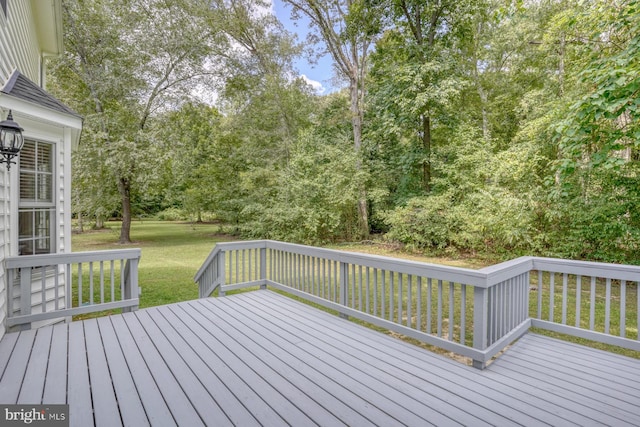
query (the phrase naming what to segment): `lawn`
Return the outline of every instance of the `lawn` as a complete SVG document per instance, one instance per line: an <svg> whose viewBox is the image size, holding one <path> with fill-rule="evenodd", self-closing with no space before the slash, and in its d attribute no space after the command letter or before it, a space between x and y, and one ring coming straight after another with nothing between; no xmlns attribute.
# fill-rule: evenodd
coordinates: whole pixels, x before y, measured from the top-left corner
<svg viewBox="0 0 640 427"><path fill-rule="evenodd" d="M131 233L133 244L123 245L118 243L120 222L108 222L106 229L91 231L73 235L72 242L73 251L87 251L129 248L142 248L142 257L139 267L139 281L142 291L140 298L140 307L147 307L194 299L198 298L198 288L192 279L217 242L234 240L231 236L222 233L219 224L202 224L181 222L151 221L133 221ZM473 268L479 268L483 266L479 260L462 260L443 258L432 258L402 253L392 248L376 245L351 244L334 246L335 249L363 252L426 262Z"/></svg>
<svg viewBox="0 0 640 427"><path fill-rule="evenodd" d="M120 222L109 222L106 229L74 234L72 240L73 251L87 251L129 248L141 248L142 256L139 267L139 281L142 292L140 298L140 307L149 307L176 302L196 299L198 295L198 287L193 281L193 277L217 242L231 240L230 237L219 233L219 226L214 224L196 224L176 222L144 221L137 221L132 224L131 236L134 243L126 245L118 244Z"/></svg>

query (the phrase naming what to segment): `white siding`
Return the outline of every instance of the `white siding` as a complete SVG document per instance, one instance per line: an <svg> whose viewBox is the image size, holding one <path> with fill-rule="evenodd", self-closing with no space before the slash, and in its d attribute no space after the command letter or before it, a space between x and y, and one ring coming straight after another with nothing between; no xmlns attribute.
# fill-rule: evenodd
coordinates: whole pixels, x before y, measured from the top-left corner
<svg viewBox="0 0 640 427"><path fill-rule="evenodd" d="M0 81L4 82L15 68L34 82L40 83L40 64L41 58L30 1L24 0L8 0L6 18L0 11Z"/></svg>
<svg viewBox="0 0 640 427"><path fill-rule="evenodd" d="M59 52L59 46L52 51L51 37L59 33L60 5L59 0L8 0L6 16L0 12L0 86L4 84L11 74L16 69L36 84L42 84L41 77L43 43L48 46L47 52L54 53ZM24 129L25 137L55 144L56 210L52 221L55 227L53 250L58 253L71 251L71 208L70 204L71 168L71 146L78 140L82 120L7 96L2 96L0 100L0 112L3 120L8 108L13 110L14 118ZM5 166L0 166L0 339L4 335L6 328L5 322L7 307L6 275L4 269L4 258L17 255L17 245L9 242L17 242L18 234L17 207L19 174L17 164L8 174ZM41 300L32 299L33 313L41 311ZM47 308L53 306L52 292L48 292ZM31 288L41 289L41 280ZM46 282L47 290L52 286L52 282Z"/></svg>

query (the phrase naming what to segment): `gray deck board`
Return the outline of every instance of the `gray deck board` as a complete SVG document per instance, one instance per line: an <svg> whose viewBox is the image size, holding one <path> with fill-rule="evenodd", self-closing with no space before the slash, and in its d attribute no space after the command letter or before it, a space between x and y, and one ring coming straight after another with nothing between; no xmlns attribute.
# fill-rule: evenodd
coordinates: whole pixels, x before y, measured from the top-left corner
<svg viewBox="0 0 640 427"><path fill-rule="evenodd" d="M483 372L269 291L256 291L224 297L192 301L91 320L45 327L38 330L6 334L0 342L0 403L69 403L71 426L164 426L177 425L298 426L495 425L554 426L583 425L640 426L640 361L533 334L526 334Z"/></svg>
<svg viewBox="0 0 640 427"><path fill-rule="evenodd" d="M86 353L86 348L83 322L73 322L69 324L68 343L68 361L69 371L68 380L67 401L70 406L74 408L73 415L70 414L76 425L89 426L94 426L92 394L89 379L89 374Z"/></svg>
<svg viewBox="0 0 640 427"><path fill-rule="evenodd" d="M359 384L342 376L336 377L331 376L332 365L328 364L319 367L306 362L310 359L315 359L314 355L284 341L274 334L264 325L251 320L239 310L235 310L233 305L225 307L208 304L199 304L203 310L218 311L224 315L222 319L243 334L250 335L252 330L258 333L253 335L253 343L245 341L248 345L257 345L263 350L262 355L266 355L272 366L277 366L283 371L291 370L313 382L314 386L304 390L320 402L321 393L325 394L325 408L327 403L335 416L348 425L377 422L388 424L397 424L399 420L395 419L379 408L371 405L365 398L372 391L362 387L358 389ZM419 422L426 423L426 420L407 413L404 418L415 423Z"/></svg>
<svg viewBox="0 0 640 427"><path fill-rule="evenodd" d="M199 426L205 425L203 421L190 401L174 375L166 364L151 338L145 331L133 312L121 315L125 322L144 360L175 420L178 425Z"/></svg>
<svg viewBox="0 0 640 427"><path fill-rule="evenodd" d="M224 345L210 329L208 320L192 315L192 311L183 305L171 306L172 311L179 317L184 319L206 347L217 355L221 372L230 371L234 374L228 379L232 381L231 386L242 387L242 383L244 383L280 417L280 421L274 418L272 414L263 410L258 399L254 399L250 402L258 404L275 425L281 425L294 423L298 425L316 425L313 420L287 399L270 383L262 376L257 366L249 366ZM234 376L241 380L234 384ZM245 389L240 392L247 392Z"/></svg>
<svg viewBox="0 0 640 427"><path fill-rule="evenodd" d="M18 404L40 404L42 400L44 383L46 377L47 365L52 333L52 328L44 328L36 331L36 337L33 345L31 357L30 357L17 401Z"/></svg>
<svg viewBox="0 0 640 427"><path fill-rule="evenodd" d="M149 422L152 425L177 425L169 408L161 392L145 362L141 353L127 327L122 316L112 316L109 318L117 337L124 357L135 385Z"/></svg>
<svg viewBox="0 0 640 427"><path fill-rule="evenodd" d="M113 387L109 367L107 363L104 346L99 331L96 319L89 319L84 322L87 353L87 358L89 373L91 380L91 390L95 415L96 427L122 426L122 422L118 408L116 397Z"/></svg>
<svg viewBox="0 0 640 427"><path fill-rule="evenodd" d="M147 417L132 375L127 364L109 317L104 317L97 320L100 336L104 345L105 357L109 368L115 396L119 406L119 410L122 420L122 424L142 427L149 424Z"/></svg>
<svg viewBox="0 0 640 427"><path fill-rule="evenodd" d="M36 330L30 330L20 334L12 351L11 356L4 371L2 384L4 385L0 388L0 402L14 405L17 401L24 376L26 370L36 334Z"/></svg>
<svg viewBox="0 0 640 427"><path fill-rule="evenodd" d="M403 382L415 383L423 380L422 387L437 396L443 388L452 389L462 397L468 400L466 405L462 404L463 408L452 408L444 413L450 413L452 409L460 416L462 410L469 410L469 401L483 402L494 414L483 413L493 419L506 418L525 425L543 421L572 423L569 419L561 420L549 414L547 409L536 410L532 407L531 396L525 396L529 403L512 398L511 395L519 391L512 389L500 393L498 389L499 384L489 383L473 368L468 367L462 376L455 374L462 366L456 362L448 361L437 356L427 353L425 360L416 362L414 355L406 356L407 351L416 350L421 355L425 352L400 342L388 342L388 338L369 331L360 332L346 331L342 323L346 321L337 318L323 324L319 323L320 319L315 317L313 313L299 315L304 319L306 315L309 322L306 327L321 330L332 329L340 346L333 350L352 349L368 355L368 363L383 365L379 361L392 360L397 370L390 378L401 378ZM295 313L301 307L289 306L285 301L282 308ZM346 360L354 360L353 351L346 350L351 353ZM431 402L434 397L426 396L422 400ZM270 303L266 301L254 301L264 306ZM328 352L327 356L331 361L335 356ZM457 390L450 386L452 382L459 386ZM441 361L445 361L444 366L438 366ZM542 407L548 406L548 402L543 402ZM528 412L520 412L517 408L523 409ZM424 387L424 381L428 382L428 387ZM456 369L452 369L451 362ZM303 328L302 333L307 332ZM429 369L425 370L426 365Z"/></svg>
<svg viewBox="0 0 640 427"><path fill-rule="evenodd" d="M58 324L52 327L52 337L46 376L42 401L48 404L66 404L67 376L68 329L66 324Z"/></svg>

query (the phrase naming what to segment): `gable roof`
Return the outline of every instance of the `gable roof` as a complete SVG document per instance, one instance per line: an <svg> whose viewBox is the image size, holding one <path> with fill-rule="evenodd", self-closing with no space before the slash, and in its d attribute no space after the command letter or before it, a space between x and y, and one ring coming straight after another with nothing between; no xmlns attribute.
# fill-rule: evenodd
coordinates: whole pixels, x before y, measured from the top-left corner
<svg viewBox="0 0 640 427"><path fill-rule="evenodd" d="M0 92L49 109L65 114L71 115L79 118L83 118L79 114L74 111L23 75L16 69L9 78Z"/></svg>

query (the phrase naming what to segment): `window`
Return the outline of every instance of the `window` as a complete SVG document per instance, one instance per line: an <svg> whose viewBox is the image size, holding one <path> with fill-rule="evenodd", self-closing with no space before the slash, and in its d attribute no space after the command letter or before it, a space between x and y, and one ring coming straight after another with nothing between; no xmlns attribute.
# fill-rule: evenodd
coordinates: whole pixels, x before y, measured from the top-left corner
<svg viewBox="0 0 640 427"><path fill-rule="evenodd" d="M20 195L18 224L19 230L19 255L25 255L52 253L52 238L53 216L55 211L53 161L53 144L26 140L19 159L20 172L19 191Z"/></svg>

